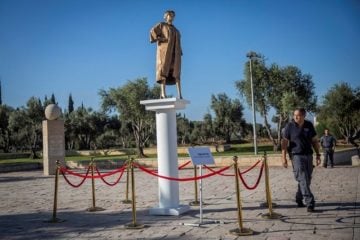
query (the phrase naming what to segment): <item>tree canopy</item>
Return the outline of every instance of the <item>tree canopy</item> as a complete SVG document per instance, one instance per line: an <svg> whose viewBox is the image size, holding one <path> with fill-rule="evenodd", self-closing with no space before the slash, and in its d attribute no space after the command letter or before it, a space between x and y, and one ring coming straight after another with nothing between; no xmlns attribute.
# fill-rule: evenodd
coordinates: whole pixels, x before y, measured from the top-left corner
<svg viewBox="0 0 360 240"><path fill-rule="evenodd" d="M101 106L104 111L108 111L117 110L120 116L120 119L125 123L130 123L134 136L139 156L145 156L143 149L148 140L154 134L155 126L154 122L155 114L152 112L146 111L144 106L139 104L141 100L153 99L158 97L161 89L157 86L152 88L148 87L147 78L140 78L133 81L129 81L123 86L116 88L110 88L108 91L100 90L99 94L102 100Z"/></svg>
<svg viewBox="0 0 360 240"><path fill-rule="evenodd" d="M274 63L267 67L265 63L265 57L259 53L251 52L247 55L252 58L245 63L244 79L235 82L235 86L238 90L241 96L245 97L247 102L251 107L251 86L250 63L251 65L255 108L264 119L264 126L267 131L269 139L273 142L274 149L278 148L281 136L281 129L288 120L290 115L294 108L300 106L305 108L310 112L314 112L316 109L317 98L314 91L315 87L312 78L311 74L303 74L299 68L295 66L289 66L281 67ZM269 118L277 124L277 138L273 137ZM270 110L275 110L274 118L270 118Z"/></svg>
<svg viewBox="0 0 360 240"><path fill-rule="evenodd" d="M349 84L342 82L343 83L336 84L327 92L323 98L323 103L319 108L318 121L329 128L335 129L346 139L360 131L360 88L356 88L354 89L349 86Z"/></svg>
<svg viewBox="0 0 360 240"><path fill-rule="evenodd" d="M211 96L211 107L215 114L215 118L213 123L214 125L215 133L225 139L226 143L230 143L232 134L239 136L241 136L241 134L245 125L245 121L243 118L243 107L238 99L233 100L228 97L225 93L219 93L221 94Z"/></svg>

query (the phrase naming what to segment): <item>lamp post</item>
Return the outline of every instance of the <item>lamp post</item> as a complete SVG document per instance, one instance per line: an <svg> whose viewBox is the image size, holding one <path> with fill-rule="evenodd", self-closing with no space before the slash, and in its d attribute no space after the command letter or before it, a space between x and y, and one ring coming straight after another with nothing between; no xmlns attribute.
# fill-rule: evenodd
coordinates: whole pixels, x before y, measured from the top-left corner
<svg viewBox="0 0 360 240"><path fill-rule="evenodd" d="M252 60L254 57L258 57L258 55L254 52L250 52L246 55L250 60L249 64L250 68L250 73L251 91L252 111L253 117L253 133L254 149L254 153L256 156L258 152L257 149L257 142L256 125L256 117L255 112L254 95L253 83L252 70Z"/></svg>

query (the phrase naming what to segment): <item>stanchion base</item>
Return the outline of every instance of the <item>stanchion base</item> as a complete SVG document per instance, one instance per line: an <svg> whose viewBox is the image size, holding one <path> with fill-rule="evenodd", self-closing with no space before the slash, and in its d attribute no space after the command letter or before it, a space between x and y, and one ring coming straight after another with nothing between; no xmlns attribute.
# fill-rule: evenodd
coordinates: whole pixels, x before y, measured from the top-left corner
<svg viewBox="0 0 360 240"><path fill-rule="evenodd" d="M190 204L188 205L193 206L199 206L200 204L200 202L198 201L193 201L188 203Z"/></svg>
<svg viewBox="0 0 360 240"><path fill-rule="evenodd" d="M131 204L133 202L130 200L123 200L122 203L127 204Z"/></svg>
<svg viewBox="0 0 360 240"><path fill-rule="evenodd" d="M200 201L193 201L188 203L190 204L188 205L193 206L200 206ZM203 202L202 205L208 205L208 204Z"/></svg>
<svg viewBox="0 0 360 240"><path fill-rule="evenodd" d="M225 222L218 220L208 220L204 221L198 221L194 223L180 223L180 225L188 226L201 227L202 225L213 224L225 224Z"/></svg>
<svg viewBox="0 0 360 240"><path fill-rule="evenodd" d="M44 221L46 223L61 223L66 221L67 220L63 220L58 218L52 218L52 219Z"/></svg>
<svg viewBox="0 0 360 240"><path fill-rule="evenodd" d="M233 229L229 231L231 234L239 236L247 236L252 235L254 234L253 230L252 230L249 228L245 228L239 229L241 228L235 228L237 229Z"/></svg>
<svg viewBox="0 0 360 240"><path fill-rule="evenodd" d="M145 228L145 225L144 224L134 223L136 224L132 223L130 223L124 226L126 227L124 228L129 229L141 229Z"/></svg>
<svg viewBox="0 0 360 240"><path fill-rule="evenodd" d="M269 207L267 202L262 202L264 203L260 203L260 207L263 207L268 208ZM272 205L273 209L274 208L278 206L277 204L273 202Z"/></svg>
<svg viewBox="0 0 360 240"><path fill-rule="evenodd" d="M261 217L267 219L279 219L283 216L282 215L274 212L273 213L269 214L271 213L262 214Z"/></svg>
<svg viewBox="0 0 360 240"><path fill-rule="evenodd" d="M105 209L100 207L89 207L91 208L87 208L86 211L91 212L103 211L107 209Z"/></svg>

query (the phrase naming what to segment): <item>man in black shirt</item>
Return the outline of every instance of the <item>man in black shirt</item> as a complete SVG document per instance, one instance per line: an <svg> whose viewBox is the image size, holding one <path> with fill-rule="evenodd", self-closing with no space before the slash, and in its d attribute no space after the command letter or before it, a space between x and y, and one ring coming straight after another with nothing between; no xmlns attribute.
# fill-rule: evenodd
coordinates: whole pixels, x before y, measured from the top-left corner
<svg viewBox="0 0 360 240"><path fill-rule="evenodd" d="M324 134L320 139L320 143L324 153L324 158L323 167L327 168L328 159L329 161L330 159L330 165L332 169L334 165L334 162L333 157L336 143L336 139L330 134L328 129L327 128L324 130Z"/></svg>
<svg viewBox="0 0 360 240"><path fill-rule="evenodd" d="M305 120L306 112L304 108L297 108L294 112L292 121L287 124L283 132L282 147L282 153L283 165L286 169L288 165L286 155L287 151L291 152L295 178L298 182L298 189L296 195L296 201L299 207L304 207L303 200L304 197L308 212L314 212L315 200L310 188L311 180L313 169L313 152L312 148L314 148L316 155L316 165L318 166L320 163L319 144L316 136L316 132L313 125L310 121Z"/></svg>

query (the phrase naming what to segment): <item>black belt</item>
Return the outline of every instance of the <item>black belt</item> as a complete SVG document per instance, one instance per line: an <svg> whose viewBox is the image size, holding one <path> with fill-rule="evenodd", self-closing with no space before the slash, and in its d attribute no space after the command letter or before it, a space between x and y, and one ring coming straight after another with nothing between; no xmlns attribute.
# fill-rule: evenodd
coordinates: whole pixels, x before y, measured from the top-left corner
<svg viewBox="0 0 360 240"><path fill-rule="evenodd" d="M290 153L293 155L311 155L314 153Z"/></svg>

